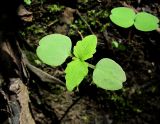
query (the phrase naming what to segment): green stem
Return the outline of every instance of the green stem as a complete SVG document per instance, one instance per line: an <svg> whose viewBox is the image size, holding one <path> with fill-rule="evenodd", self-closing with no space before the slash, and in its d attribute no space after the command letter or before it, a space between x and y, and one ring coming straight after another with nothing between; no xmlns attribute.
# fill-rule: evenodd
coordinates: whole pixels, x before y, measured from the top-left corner
<svg viewBox="0 0 160 124"><path fill-rule="evenodd" d="M89 67L93 69L94 71L95 67L95 66L89 63L87 63Z"/></svg>
<svg viewBox="0 0 160 124"><path fill-rule="evenodd" d="M69 56L69 57L73 58L74 56L71 52Z"/></svg>

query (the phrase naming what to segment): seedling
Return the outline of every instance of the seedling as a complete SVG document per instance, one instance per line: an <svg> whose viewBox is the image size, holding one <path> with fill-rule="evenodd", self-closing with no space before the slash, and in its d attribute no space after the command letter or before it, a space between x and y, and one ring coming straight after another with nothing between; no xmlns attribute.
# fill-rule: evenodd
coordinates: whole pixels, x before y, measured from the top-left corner
<svg viewBox="0 0 160 124"><path fill-rule="evenodd" d="M44 63L49 65L52 66L58 66L64 63L66 59L70 56L72 57L72 61L68 63L66 68L65 70L66 76L65 74L66 84L68 91L70 91L74 90L74 88L79 86L83 79L87 76L88 72L88 67L94 69L93 74L93 83L97 85L99 87L108 90L117 90L122 88L122 83L126 81L126 77L125 73L119 64L112 60L108 58L104 58L99 61L95 66L88 63L85 61L93 57L93 55L96 51L97 41L97 37L94 35L89 35L77 42L76 46L74 46L73 51L73 55L71 54L71 50L72 44L70 38L64 35L58 34L52 34L44 37L40 40L39 45L36 51L38 56Z"/></svg>
<svg viewBox="0 0 160 124"><path fill-rule="evenodd" d="M124 51L126 50L126 47L122 44L114 40L111 42L112 48L115 48L119 50Z"/></svg>
<svg viewBox="0 0 160 124"><path fill-rule="evenodd" d="M47 9L48 9L50 13L53 13L61 11L64 7L60 6L59 6L56 4L51 4L53 5L48 5Z"/></svg>
<svg viewBox="0 0 160 124"><path fill-rule="evenodd" d="M24 4L25 2L28 6L29 5L31 4L31 0L24 0Z"/></svg>
<svg viewBox="0 0 160 124"><path fill-rule="evenodd" d="M113 40L111 44L112 46L112 48L118 48L119 47L119 43L117 41Z"/></svg>
<svg viewBox="0 0 160 124"><path fill-rule="evenodd" d="M133 24L137 30L144 31L144 32L148 31L152 31L158 29L159 25L158 22L159 24L159 19L155 16L151 14L144 12L140 12L136 14L132 9L125 7L118 7L113 9L112 8L110 18L112 22L119 26L124 28L128 28L132 26Z"/></svg>

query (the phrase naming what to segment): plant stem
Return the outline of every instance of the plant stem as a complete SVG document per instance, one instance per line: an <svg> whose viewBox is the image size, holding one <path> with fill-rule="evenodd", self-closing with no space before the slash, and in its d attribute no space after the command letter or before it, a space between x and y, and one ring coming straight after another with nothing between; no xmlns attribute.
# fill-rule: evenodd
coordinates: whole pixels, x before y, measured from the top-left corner
<svg viewBox="0 0 160 124"><path fill-rule="evenodd" d="M81 20L85 23L91 33L94 34L94 33L91 28L90 26L84 18L83 18L78 10L76 10L77 15L79 16Z"/></svg>
<svg viewBox="0 0 160 124"><path fill-rule="evenodd" d="M90 68L95 69L95 66L89 63L87 63Z"/></svg>
<svg viewBox="0 0 160 124"><path fill-rule="evenodd" d="M128 42L131 42L131 38L132 30L130 30L128 34Z"/></svg>

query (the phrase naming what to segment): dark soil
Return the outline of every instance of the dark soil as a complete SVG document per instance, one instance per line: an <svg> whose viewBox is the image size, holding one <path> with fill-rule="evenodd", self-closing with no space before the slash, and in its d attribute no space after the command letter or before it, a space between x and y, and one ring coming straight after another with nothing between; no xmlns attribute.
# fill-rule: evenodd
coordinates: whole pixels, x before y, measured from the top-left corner
<svg viewBox="0 0 160 124"><path fill-rule="evenodd" d="M79 0L75 1L55 0L53 1L49 0L45 2L34 1L30 6L26 6L29 10L33 12L33 21L30 23L24 23L24 27L22 27L21 33L25 39L36 49L39 41L44 35L55 33L60 33L70 36L74 44L81 38L79 32L84 36L91 34L92 30L98 37L98 44L97 51L93 58L89 62L95 65L101 58L111 58L121 65L125 71L127 76L127 80L124 84L124 88L122 90L114 91L105 91L93 85L90 85L91 79L90 75L85 79L79 89L74 92L69 92L63 87L45 82L40 82L33 74L31 77L32 81L28 85L30 93L31 105L32 114L37 124L59 124L57 123L66 124L160 124L160 48L160 35L157 31L147 32L149 33L137 31L134 27L127 29L123 29L113 24L109 19L110 10L115 7L121 6L124 1L112 0L114 1L106 0ZM126 3L136 9L146 11L153 14L158 17L160 17L160 7L158 1L152 0L142 0L139 5L137 1L131 0L126 1ZM66 63L57 68L52 68L42 64L36 64L35 62L38 58L34 55L35 53L28 52L28 57L33 64L52 75L64 81L64 70L66 66ZM113 40L119 42L123 47L123 49L113 48L111 44ZM80 15L79 15L72 11L66 10L67 7L79 10ZM69 13L66 21L63 13ZM58 9L52 8L51 5L57 5ZM91 29L84 23L84 20L89 24Z"/></svg>

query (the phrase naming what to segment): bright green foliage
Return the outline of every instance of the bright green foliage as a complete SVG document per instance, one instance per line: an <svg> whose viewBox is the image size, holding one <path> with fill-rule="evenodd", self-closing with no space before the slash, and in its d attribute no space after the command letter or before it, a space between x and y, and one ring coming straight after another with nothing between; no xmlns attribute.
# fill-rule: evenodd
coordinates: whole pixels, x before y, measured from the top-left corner
<svg viewBox="0 0 160 124"><path fill-rule="evenodd" d="M118 7L113 9L112 8L110 18L112 21L113 22L117 25L124 28L127 28L133 25L134 24L135 14L135 13L132 9L124 7Z"/></svg>
<svg viewBox="0 0 160 124"><path fill-rule="evenodd" d="M106 58L104 58L100 60L96 65L96 67L93 73L93 80L96 85L101 88L108 90L118 90L122 88L122 83L126 81L126 78L125 73L122 68L121 68L119 64L118 64L114 61L110 59Z"/></svg>
<svg viewBox="0 0 160 124"><path fill-rule="evenodd" d="M28 5L32 4L31 3L31 0L24 0L24 2Z"/></svg>
<svg viewBox="0 0 160 124"><path fill-rule="evenodd" d="M113 40L111 45L112 45L113 48L118 48L119 47L119 43L117 41Z"/></svg>
<svg viewBox="0 0 160 124"><path fill-rule="evenodd" d="M65 68L66 77L65 75L66 82L66 86L68 90L68 91L72 91L75 87L79 86L79 85L84 78L88 73L88 64L86 62L82 61L78 60L80 59L75 59L75 60L71 62L68 64L66 70Z"/></svg>
<svg viewBox="0 0 160 124"><path fill-rule="evenodd" d="M115 48L119 50L124 51L126 50L126 47L122 44L114 40L113 39L111 46L112 44L112 48Z"/></svg>
<svg viewBox="0 0 160 124"><path fill-rule="evenodd" d="M144 12L141 12L137 14L135 19L135 23L134 24L136 28L137 29L141 31L150 31L155 30L159 27L158 22L159 24L159 19L156 17L148 13Z"/></svg>
<svg viewBox="0 0 160 124"><path fill-rule="evenodd" d="M75 56L73 60L68 64L65 70L66 76L65 75L66 82L66 86L68 90L69 91L73 91L75 87L79 86L79 85L88 73L88 67L92 67L94 65L90 65L84 61L90 58L91 58L96 51L97 41L97 37L94 35L90 35L82 39L82 41L78 41L75 47L73 52ZM70 54L71 48L71 41L69 37L59 34L53 34L45 36L41 39L39 43L39 47L37 49L37 54L40 59L45 63L52 66L57 66L62 64ZM110 59L105 58L100 60L97 64L95 69L93 73L93 80L94 82L97 86L107 90L117 90L121 88L122 88L122 84L126 79L126 78L125 74L121 67L117 63Z"/></svg>
<svg viewBox="0 0 160 124"><path fill-rule="evenodd" d="M124 28L128 28L132 26L134 23L135 28L141 31L150 31L155 30L159 27L158 22L159 24L159 19L156 17L150 14L145 12L141 12L137 14L135 14L135 13L132 9L125 7L118 7L113 9L112 8L110 18L112 22L119 26Z"/></svg>
<svg viewBox="0 0 160 124"><path fill-rule="evenodd" d="M49 12L53 13L61 11L64 7L62 6L60 6L56 4L50 4L52 5L48 5L47 10L48 8Z"/></svg>
<svg viewBox="0 0 160 124"><path fill-rule="evenodd" d="M86 36L83 40L82 38L82 41L78 41L75 47L74 46L74 50L73 52L75 56L81 60L86 60L93 57L93 55L96 51L97 41L97 37L94 35L88 35L90 36Z"/></svg>
<svg viewBox="0 0 160 124"><path fill-rule="evenodd" d="M49 65L52 66L58 66L62 64L70 54L71 50L71 42L70 38L64 35L58 34L50 34L52 35L48 35L44 37L40 40L39 45L36 51L38 56L44 63Z"/></svg>

